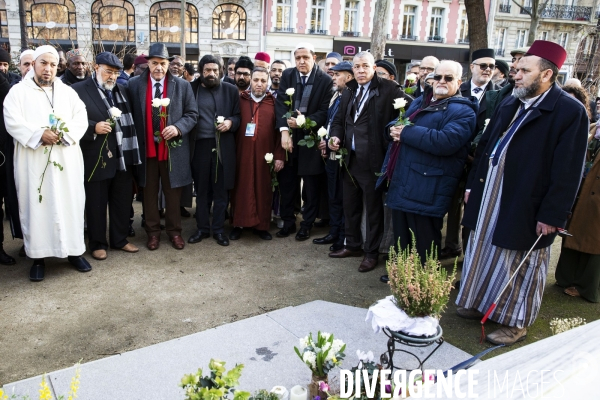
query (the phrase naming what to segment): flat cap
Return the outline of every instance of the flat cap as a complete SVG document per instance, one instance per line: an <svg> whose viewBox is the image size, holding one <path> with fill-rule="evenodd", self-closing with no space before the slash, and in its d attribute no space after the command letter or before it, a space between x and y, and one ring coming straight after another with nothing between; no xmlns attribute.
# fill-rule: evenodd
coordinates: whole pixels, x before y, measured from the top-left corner
<svg viewBox="0 0 600 400"><path fill-rule="evenodd" d="M99 64L111 66L115 68L122 69L124 68L123 65L116 55L112 53L108 52L103 52L96 55L96 64Z"/></svg>

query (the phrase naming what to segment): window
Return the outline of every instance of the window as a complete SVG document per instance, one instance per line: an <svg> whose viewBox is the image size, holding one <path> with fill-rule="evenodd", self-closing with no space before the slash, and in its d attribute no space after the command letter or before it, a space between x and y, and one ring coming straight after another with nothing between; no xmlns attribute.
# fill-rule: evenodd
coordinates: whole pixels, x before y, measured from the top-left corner
<svg viewBox="0 0 600 400"><path fill-rule="evenodd" d="M458 42L464 44L469 43L468 28L468 22L466 10L463 10L462 13L460 24L460 28Z"/></svg>
<svg viewBox="0 0 600 400"><path fill-rule="evenodd" d="M135 42L135 14L133 5L130 2L121 0L97 0L92 5L91 11L92 23L92 38L95 42L100 40L118 42Z"/></svg>
<svg viewBox="0 0 600 400"><path fill-rule="evenodd" d="M292 25L292 0L277 0L276 21L275 31L293 32Z"/></svg>
<svg viewBox="0 0 600 400"><path fill-rule="evenodd" d="M344 22L344 27L343 31L348 32L358 32L358 13L359 1L345 1Z"/></svg>
<svg viewBox="0 0 600 400"><path fill-rule="evenodd" d="M27 28L27 34L29 39L45 41L54 40L65 40L73 42L77 40L76 27L76 12L74 3L70 0L25 0Z"/></svg>
<svg viewBox="0 0 600 400"><path fill-rule="evenodd" d="M504 56L505 46L506 28L499 28L496 33L496 37L495 52L496 56Z"/></svg>
<svg viewBox="0 0 600 400"><path fill-rule="evenodd" d="M499 12L502 13L510 13L511 7L511 0L500 0L499 8Z"/></svg>
<svg viewBox="0 0 600 400"><path fill-rule="evenodd" d="M228 3L217 6L213 11L213 36L212 34L213 39L246 40L246 12L243 8L235 4Z"/></svg>
<svg viewBox="0 0 600 400"><path fill-rule="evenodd" d="M310 33L326 34L328 32L324 30L325 10L325 0L312 0L311 18L310 27Z"/></svg>
<svg viewBox="0 0 600 400"><path fill-rule="evenodd" d="M429 39L427 40L434 41L443 41L442 34L442 25L444 10L443 8L432 8L432 14L430 20Z"/></svg>
<svg viewBox="0 0 600 400"><path fill-rule="evenodd" d="M403 39L416 39L414 34L415 30L416 6L404 6L404 10L402 30L401 37Z"/></svg>
<svg viewBox="0 0 600 400"><path fill-rule="evenodd" d="M567 48L568 38L568 33L566 32L562 32L559 34L558 43L559 45L566 49Z"/></svg>
<svg viewBox="0 0 600 400"><path fill-rule="evenodd" d="M548 31L542 31L544 32L540 32L539 36L538 34L538 39L541 40L547 41L548 39Z"/></svg>
<svg viewBox="0 0 600 400"><path fill-rule="evenodd" d="M4 0L0 0L0 38L9 38L8 31L7 14L6 5Z"/></svg>
<svg viewBox="0 0 600 400"><path fill-rule="evenodd" d="M181 38L180 26L181 22L181 3L177 1L167 2L158 2L153 4L150 9L150 42L181 43ZM198 12L195 6L186 2L185 19L185 29L186 33L185 38L186 43L194 44L198 43Z"/></svg>
<svg viewBox="0 0 600 400"><path fill-rule="evenodd" d="M526 46L528 39L528 30L517 30L516 48L520 48Z"/></svg>

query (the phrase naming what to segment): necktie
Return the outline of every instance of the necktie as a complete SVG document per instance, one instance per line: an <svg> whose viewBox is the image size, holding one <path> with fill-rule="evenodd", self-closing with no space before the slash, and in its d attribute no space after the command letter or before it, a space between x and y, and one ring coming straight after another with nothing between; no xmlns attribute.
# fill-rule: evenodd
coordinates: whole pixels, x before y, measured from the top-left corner
<svg viewBox="0 0 600 400"><path fill-rule="evenodd" d="M517 129L527 114L523 103L519 109L517 116L510 126L506 134L500 139L495 148L492 154L492 165L497 167L502 151L507 145Z"/></svg>
<svg viewBox="0 0 600 400"><path fill-rule="evenodd" d="M160 130L160 118L159 114L160 110L160 107L151 107L152 109L152 119L153 131L155 132ZM154 98L161 98L161 92L160 87L162 86L158 82L154 85L156 89L155 91ZM155 136L155 142L157 142L159 138Z"/></svg>
<svg viewBox="0 0 600 400"><path fill-rule="evenodd" d="M108 90L105 91L105 92L107 100L109 103L109 104L111 107L114 106L113 97L112 91Z"/></svg>
<svg viewBox="0 0 600 400"><path fill-rule="evenodd" d="M302 85L305 86L306 84L306 82L307 76L303 76L301 77L302 79Z"/></svg>
<svg viewBox="0 0 600 400"><path fill-rule="evenodd" d="M362 98L364 94L364 86L361 86L357 97L355 98L351 110L353 119L354 118L358 110L358 108L361 102Z"/></svg>
<svg viewBox="0 0 600 400"><path fill-rule="evenodd" d="M477 87L473 89L473 91L475 94L479 94L479 92L480 92L484 89L479 88L481 87Z"/></svg>

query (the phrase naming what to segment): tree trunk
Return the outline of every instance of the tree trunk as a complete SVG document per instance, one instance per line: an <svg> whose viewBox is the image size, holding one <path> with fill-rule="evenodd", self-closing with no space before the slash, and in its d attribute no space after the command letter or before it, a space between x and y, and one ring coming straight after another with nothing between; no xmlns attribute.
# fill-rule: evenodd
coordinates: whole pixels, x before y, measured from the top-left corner
<svg viewBox="0 0 600 400"><path fill-rule="evenodd" d="M464 0L467 15L469 28L468 32L470 47L470 53L477 49L488 48L487 23L487 18L486 18L484 2L480 0Z"/></svg>
<svg viewBox="0 0 600 400"><path fill-rule="evenodd" d="M371 38L370 51L375 60L383 59L385 55L387 24L387 14L389 2L388 0L377 0L373 19L373 29Z"/></svg>

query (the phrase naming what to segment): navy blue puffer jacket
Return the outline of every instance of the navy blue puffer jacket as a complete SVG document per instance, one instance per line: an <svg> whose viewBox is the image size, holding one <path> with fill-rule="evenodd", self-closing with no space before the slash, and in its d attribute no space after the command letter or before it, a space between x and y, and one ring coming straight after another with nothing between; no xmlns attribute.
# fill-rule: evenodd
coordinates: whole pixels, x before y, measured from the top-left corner
<svg viewBox="0 0 600 400"><path fill-rule="evenodd" d="M428 106L414 118L413 125L405 127L402 131L400 149L392 180L389 184L386 206L391 209L433 217L443 217L447 212L463 171L469 148L469 141L475 129L478 106L477 100L473 98L464 98L458 94L432 106ZM405 114L409 116L419 109L427 93L413 102ZM392 144L391 142L383 164L382 171L386 170ZM382 176L377 184L387 184Z"/></svg>

